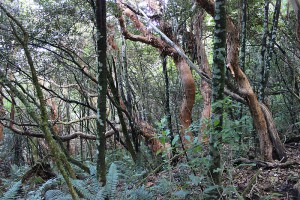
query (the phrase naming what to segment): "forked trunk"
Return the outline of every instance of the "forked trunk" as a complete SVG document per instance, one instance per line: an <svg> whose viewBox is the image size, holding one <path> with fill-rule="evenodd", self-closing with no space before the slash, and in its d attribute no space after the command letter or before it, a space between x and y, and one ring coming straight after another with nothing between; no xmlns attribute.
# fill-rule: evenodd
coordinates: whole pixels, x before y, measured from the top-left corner
<svg viewBox="0 0 300 200"><path fill-rule="evenodd" d="M231 72L235 79L237 83L239 88L239 92L246 100L252 116L254 125L259 137L260 146L261 154L264 160L272 161L272 144L268 134L268 129L267 124L256 95L253 90L248 79L242 70L240 69L238 61L239 59L238 55L239 51L238 52L239 46L239 40L238 31L232 21L231 18L227 17L227 60L228 64L227 65L232 72Z"/></svg>
<svg viewBox="0 0 300 200"><path fill-rule="evenodd" d="M239 94L246 100L252 116L255 128L259 136L261 154L264 160L271 161L273 160L272 155L273 150L271 141L269 136L268 129L268 125L266 120L272 120L270 119L266 119L263 113L259 103L256 95L253 90L247 77L244 73L240 68L239 63L239 32L233 22L231 18L227 16L227 62L227 66L231 72L232 75L235 79L238 85ZM197 0L197 3L208 13L212 16L214 16L214 2L210 0ZM287 158L281 157L284 153L278 156L280 159L284 160ZM277 141L282 144L281 141Z"/></svg>

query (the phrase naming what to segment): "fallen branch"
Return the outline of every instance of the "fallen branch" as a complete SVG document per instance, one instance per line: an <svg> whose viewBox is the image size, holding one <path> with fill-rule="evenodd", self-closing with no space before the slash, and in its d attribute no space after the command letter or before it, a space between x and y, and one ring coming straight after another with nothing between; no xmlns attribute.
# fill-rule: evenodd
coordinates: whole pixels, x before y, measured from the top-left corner
<svg viewBox="0 0 300 200"><path fill-rule="evenodd" d="M234 160L234 165L247 164L255 164L255 166L261 168L265 169L282 168L288 168L294 165L299 166L300 166L300 162L298 161L290 161L285 163L275 162L270 162L258 160L251 160L244 158L241 158Z"/></svg>
<svg viewBox="0 0 300 200"><path fill-rule="evenodd" d="M263 171L261 170L260 168L250 180L247 186L243 192L242 195L245 199L246 197L252 189L257 180L258 175Z"/></svg>
<svg viewBox="0 0 300 200"><path fill-rule="evenodd" d="M94 135L86 134L82 132L76 132L74 133L69 135L61 136L54 136L57 137L62 141L65 142L79 137L83 139L94 140L96 140L96 136ZM34 133L29 130L24 130L24 131L17 128L15 126L11 127L5 126L9 128L13 131L13 132L19 135L32 137L41 138L45 138L45 135L42 133ZM113 129L108 131L105 134L106 138L108 138L112 136L115 132Z"/></svg>

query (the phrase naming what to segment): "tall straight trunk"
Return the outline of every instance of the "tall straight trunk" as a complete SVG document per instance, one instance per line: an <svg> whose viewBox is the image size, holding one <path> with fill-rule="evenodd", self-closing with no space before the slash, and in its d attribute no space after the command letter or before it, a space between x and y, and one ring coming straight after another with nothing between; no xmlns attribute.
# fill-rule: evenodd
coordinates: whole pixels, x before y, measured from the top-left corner
<svg viewBox="0 0 300 200"><path fill-rule="evenodd" d="M265 0L264 9L264 16L263 33L261 50L260 54L261 54L260 66L261 64L261 80L259 92L259 97L260 101L263 101L265 95L264 92L265 85L264 87L265 82L264 82L266 63L267 44L268 28L268 20L269 4L269 0Z"/></svg>
<svg viewBox="0 0 300 200"><path fill-rule="evenodd" d="M107 64L106 62L107 56L106 52L107 48L106 37L107 39L106 26L106 0L96 0L96 18L97 40L97 80L98 78L97 87L98 98L97 103L97 139L96 143L97 147L97 174L98 180L104 184L106 183L106 171L105 154L106 136L105 138L106 126L106 104L107 82Z"/></svg>
<svg viewBox="0 0 300 200"><path fill-rule="evenodd" d="M267 45L267 55L261 55L265 57L263 58L266 58L265 65L263 65L262 70L262 76L260 88L260 99L263 103L265 99L265 90L266 90L269 78L269 74L272 56L277 31L279 15L280 14L281 0L276 0L275 8L273 17L273 21L269 37L269 41ZM264 23L264 37L266 37L265 34L267 34L267 23L266 26L264 21ZM262 51L262 53L265 48L265 42L266 38L264 38L263 37ZM268 12L267 10L269 6L265 5L265 13ZM269 17L265 14L265 19L263 20L266 21L267 21L267 17ZM266 4L269 2L266 0Z"/></svg>
<svg viewBox="0 0 300 200"><path fill-rule="evenodd" d="M165 55L162 56L162 61L163 71L165 83L165 113L167 120L167 126L170 132L170 136L171 142L172 143L174 136L172 128L172 122L170 106L170 93L169 80L167 68L167 56ZM174 151L173 153L175 153Z"/></svg>
<svg viewBox="0 0 300 200"><path fill-rule="evenodd" d="M213 129L210 138L210 146L211 164L209 170L212 180L215 185L221 185L221 157L220 155L222 138L223 114L224 85L225 83L225 68L226 46L226 19L225 0L216 0L215 5L215 14L214 18L215 22L214 35L214 48L213 46L214 53L213 58L212 97L212 114L211 121Z"/></svg>
<svg viewBox="0 0 300 200"><path fill-rule="evenodd" d="M22 139L20 135L15 135L14 134L13 139L14 159L14 164L18 165L16 166L20 166L23 164L22 149ZM12 93L9 95L11 96L11 100L12 104L11 103L10 118L9 127L12 128L13 128L15 120L15 103L16 105L14 94ZM10 74L10 79L13 83L13 76L14 75Z"/></svg>
<svg viewBox="0 0 300 200"><path fill-rule="evenodd" d="M242 0L242 12L241 29L241 42L240 59L240 66L242 70L245 70L245 62L246 44L246 36L247 18L247 0Z"/></svg>
<svg viewBox="0 0 300 200"><path fill-rule="evenodd" d="M1 95L2 93L2 87L0 84L0 117L1 117L5 114L4 107L3 96ZM4 138L4 128L2 124L0 122L0 143Z"/></svg>

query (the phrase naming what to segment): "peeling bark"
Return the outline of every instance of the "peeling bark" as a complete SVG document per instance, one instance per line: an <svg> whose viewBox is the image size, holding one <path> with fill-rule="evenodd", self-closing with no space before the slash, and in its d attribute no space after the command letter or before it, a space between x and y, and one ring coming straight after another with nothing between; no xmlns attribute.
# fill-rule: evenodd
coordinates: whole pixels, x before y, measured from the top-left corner
<svg viewBox="0 0 300 200"><path fill-rule="evenodd" d="M180 121L182 126L181 129L181 135L184 143L188 143L193 141L193 136L191 131L187 132L187 135L190 137L188 141L185 137L184 137L186 129L188 129L192 122L192 111L195 101L195 96L196 88L194 80L190 69L185 59L179 56L174 56L174 61L180 74L181 80L183 87L184 93L184 97L183 101L181 105L180 116Z"/></svg>
<svg viewBox="0 0 300 200"><path fill-rule="evenodd" d="M238 54L239 44L238 31L233 23L231 18L227 16L227 60L228 64L227 65L231 66L233 70L235 75L235 79L238 85L238 91L246 100L252 116L255 128L258 134L259 138L261 154L264 160L270 161L274 159L272 159L272 144L268 134L267 124L264 116L260 107L256 94L255 94L247 77L241 69L240 69L238 61L239 59Z"/></svg>
<svg viewBox="0 0 300 200"><path fill-rule="evenodd" d="M203 21L203 13L201 12L195 21L196 21L195 30L196 34L197 54L197 61L199 65L201 70L206 73L210 78L211 76L211 72L206 53L204 44L201 37L201 29L203 29L202 23ZM201 115L201 120L202 124L200 132L204 133L203 132L206 128L207 127L205 123L204 124L205 119L210 119L211 115L211 87L209 83L205 80L201 79L200 91L203 98L203 109ZM201 140L206 143L208 142L208 137L204 138L203 138L203 134L202 134L202 138L198 138Z"/></svg>
<svg viewBox="0 0 300 200"><path fill-rule="evenodd" d="M228 15L227 18L227 66L232 69L233 74L234 72L234 77L238 85L238 93L246 100L252 116L255 128L259 136L261 154L264 160L269 161L273 161L272 154L272 144L268 132L267 123L260 106L256 95L253 90L247 77L244 73L239 66L239 32L231 19ZM214 16L214 12L213 8L214 2L209 0L197 0L197 3L206 10L206 12L213 16Z"/></svg>
<svg viewBox="0 0 300 200"><path fill-rule="evenodd" d="M146 122L140 122L139 124L140 128L140 132L141 134L149 144L149 146L153 153L156 155L159 153L164 151L171 146L169 143L167 143L164 145L157 139L157 135L154 129L151 125Z"/></svg>
<svg viewBox="0 0 300 200"><path fill-rule="evenodd" d="M119 2L118 4L120 9L122 10L123 15L120 16L119 17L119 22L121 27L122 33L126 39L129 39L133 41L138 41L152 46L163 52L163 53L172 57L179 72L180 76L183 86L184 94L184 98L182 103L180 112L181 130L181 135L184 143L188 143L188 140L184 136L186 129L188 129L192 121L192 109L194 105L195 99L195 83L189 66L185 59L181 57L173 47L169 46L166 42L150 33L142 22L140 22L135 13L131 10L125 7ZM125 24L124 15L129 17L135 27L140 31L141 35L135 35L127 31ZM168 24L162 22L161 26L162 26L164 30L171 30ZM193 137L191 132L186 133L190 136L190 141L192 141ZM169 32L165 35L170 35L171 33Z"/></svg>

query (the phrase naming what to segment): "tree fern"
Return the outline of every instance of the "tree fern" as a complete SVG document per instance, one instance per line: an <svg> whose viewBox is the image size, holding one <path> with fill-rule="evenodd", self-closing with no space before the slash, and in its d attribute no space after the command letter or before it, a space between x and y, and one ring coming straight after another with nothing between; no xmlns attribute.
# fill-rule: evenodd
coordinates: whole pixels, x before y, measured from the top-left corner
<svg viewBox="0 0 300 200"><path fill-rule="evenodd" d="M4 193L4 195L1 199L1 200L5 200L16 199L19 197L20 197L20 192L19 192L22 185L21 181L17 181L19 182L15 182L8 191Z"/></svg>

